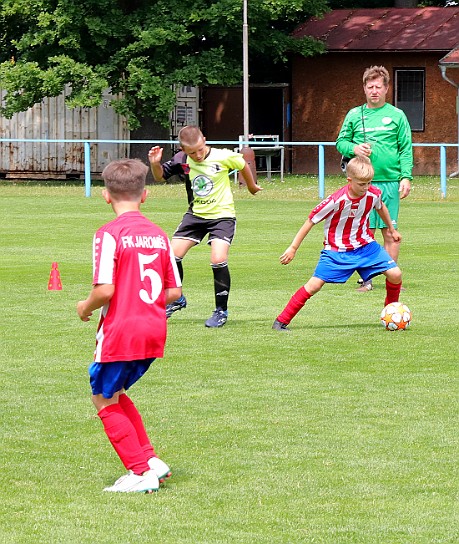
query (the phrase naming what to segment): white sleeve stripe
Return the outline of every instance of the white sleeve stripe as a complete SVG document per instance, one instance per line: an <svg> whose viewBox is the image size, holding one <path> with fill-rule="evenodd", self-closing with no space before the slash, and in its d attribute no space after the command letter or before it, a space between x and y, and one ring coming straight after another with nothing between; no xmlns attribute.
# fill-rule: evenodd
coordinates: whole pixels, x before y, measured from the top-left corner
<svg viewBox="0 0 459 544"><path fill-rule="evenodd" d="M110 234L106 232L103 235L103 239L99 245L99 249L101 252L99 263L98 275L95 283L100 284L114 284L114 257L116 249L116 239Z"/></svg>

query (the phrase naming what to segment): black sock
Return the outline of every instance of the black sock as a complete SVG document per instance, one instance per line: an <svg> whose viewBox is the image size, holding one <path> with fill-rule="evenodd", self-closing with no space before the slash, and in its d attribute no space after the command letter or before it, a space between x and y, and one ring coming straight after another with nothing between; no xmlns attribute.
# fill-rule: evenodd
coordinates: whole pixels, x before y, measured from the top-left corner
<svg viewBox="0 0 459 544"><path fill-rule="evenodd" d="M230 287L230 275L228 265L226 261L221 263L211 265L213 271L214 279L215 300L216 308L219 308L225 311L227 310Z"/></svg>

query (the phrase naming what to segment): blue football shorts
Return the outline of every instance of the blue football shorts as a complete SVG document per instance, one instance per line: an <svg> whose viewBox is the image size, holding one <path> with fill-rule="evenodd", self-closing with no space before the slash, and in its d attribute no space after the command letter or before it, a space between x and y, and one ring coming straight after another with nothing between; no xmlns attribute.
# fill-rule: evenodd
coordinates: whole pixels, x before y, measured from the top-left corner
<svg viewBox="0 0 459 544"><path fill-rule="evenodd" d="M151 364L155 359L151 358L148 359L122 362L94 363L90 364L89 369L90 383L93 395L97 395L102 394L104 398L110 399L117 392L123 389L127 390L143 376L149 368Z"/></svg>
<svg viewBox="0 0 459 544"><path fill-rule="evenodd" d="M322 250L315 270L313 276L323 280L327 283L344 283L350 278L353 273L357 271L363 280L366 281L377 275L378 275L389 269L397 267L396 263L382 246L375 241L364 246L354 250L346 252L340 252L328 250Z"/></svg>

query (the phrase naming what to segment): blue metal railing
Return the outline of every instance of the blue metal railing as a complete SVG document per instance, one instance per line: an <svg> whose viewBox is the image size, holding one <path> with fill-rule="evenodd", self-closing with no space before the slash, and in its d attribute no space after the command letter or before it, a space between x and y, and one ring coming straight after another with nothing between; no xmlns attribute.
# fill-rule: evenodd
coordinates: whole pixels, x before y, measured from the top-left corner
<svg viewBox="0 0 459 544"><path fill-rule="evenodd" d="M177 141L173 140L107 140L45 139L0 138L0 143L7 142L48 143L84 143L84 165L85 197L91 197L91 171L90 156L91 144L96 144L100 143L109 144L135 144L168 145L177 146ZM300 142L276 142L271 144L267 141L261 144L267 147L270 145L277 146L281 145L286 147L301 146L313 146L318 148L318 186L319 198L324 198L325 194L325 147L330 146L335 146L335 142L310 142L306 141ZM447 193L447 180L446 147L459 147L459 144L437 143L413 143L413 147L439 147L440 153L440 187L442 198L445 198ZM255 150L257 146L252 141L216 140L212 141L208 140L208 144L229 145L235 148L241 145L250 145Z"/></svg>
<svg viewBox="0 0 459 544"><path fill-rule="evenodd" d="M276 142L271 145L276 146L282 145L285 146L313 146L318 147L318 180L319 198L323 199L325 196L325 147L330 146L335 147L335 142L305 142ZM447 190L447 180L446 147L459 147L459 144L435 143L413 143L413 147L440 147L440 187L442 198L446 198ZM230 144L234 145L235 141L208 141L209 144ZM250 145L256 150L256 145L251 141L236 142L239 145ZM266 147L271 144L267 141L258 144Z"/></svg>

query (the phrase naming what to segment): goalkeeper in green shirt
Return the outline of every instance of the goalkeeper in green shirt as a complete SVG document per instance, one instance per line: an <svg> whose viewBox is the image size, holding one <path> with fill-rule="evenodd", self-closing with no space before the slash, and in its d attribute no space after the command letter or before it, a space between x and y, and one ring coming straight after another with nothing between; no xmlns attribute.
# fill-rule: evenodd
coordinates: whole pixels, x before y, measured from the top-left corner
<svg viewBox="0 0 459 544"><path fill-rule="evenodd" d="M382 199L389 211L393 227L397 230L400 200L408 196L411 188L413 161L411 129L407 117L403 111L386 102L390 79L388 71L382 66L373 66L366 69L363 76L363 87L367 102L350 110L345 118L336 142L337 149L344 157L365 156L370 158L375 172L372 183L382 191ZM384 242L384 248L397 263L401 243L395 242L388 232L388 227L373 210L370 219L370 229L381 229ZM373 288L371 279L360 286L359 291L369 291Z"/></svg>

